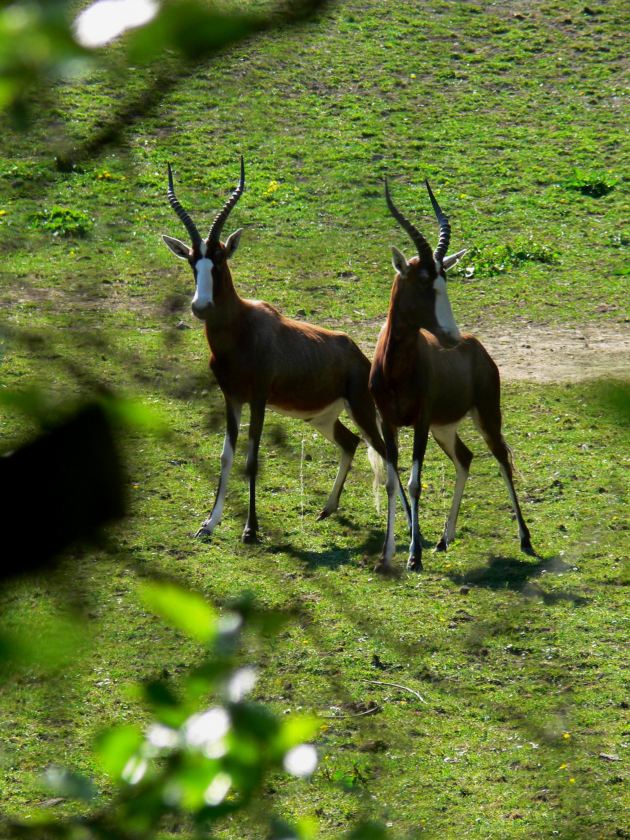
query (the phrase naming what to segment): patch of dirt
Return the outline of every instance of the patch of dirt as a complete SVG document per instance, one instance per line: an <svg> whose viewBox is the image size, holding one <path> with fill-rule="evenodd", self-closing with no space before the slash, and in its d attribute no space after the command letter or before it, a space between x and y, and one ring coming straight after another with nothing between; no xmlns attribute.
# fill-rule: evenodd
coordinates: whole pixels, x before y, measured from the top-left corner
<svg viewBox="0 0 630 840"><path fill-rule="evenodd" d="M511 329L499 325L485 329L481 327L474 333L484 344L498 365L503 380L524 380L541 383L560 382L572 382L603 377L616 378L630 378L630 324L617 323L604 325L588 324L578 327L553 327L536 324L517 324Z"/></svg>
<svg viewBox="0 0 630 840"><path fill-rule="evenodd" d="M503 381L527 381L541 383L574 382L598 378L630 378L630 323L588 323L582 326L554 326L523 322L511 324L481 324L466 330L480 339L499 367ZM347 324L340 327L358 341L364 352L371 358L379 331L384 319L359 324Z"/></svg>
<svg viewBox="0 0 630 840"><path fill-rule="evenodd" d="M479 323L461 331L472 333L481 340L499 367L503 381L527 381L541 383L574 382L598 378L630 378L630 322L588 322L580 326L552 326L521 320L511 324ZM83 295L56 288L39 288L23 282L6 288L0 298L0 304L9 310L12 304L47 302L85 312L103 309L137 311L157 317L158 322L166 317L174 328L182 312L187 325L199 326L188 312L186 297L176 296L162 303L148 302L140 295L136 297L118 293L116 289L102 292L102 297L96 297L87 290ZM371 360L383 318L355 322L343 318L341 322L314 318L314 322L332 329L339 329L349 333Z"/></svg>

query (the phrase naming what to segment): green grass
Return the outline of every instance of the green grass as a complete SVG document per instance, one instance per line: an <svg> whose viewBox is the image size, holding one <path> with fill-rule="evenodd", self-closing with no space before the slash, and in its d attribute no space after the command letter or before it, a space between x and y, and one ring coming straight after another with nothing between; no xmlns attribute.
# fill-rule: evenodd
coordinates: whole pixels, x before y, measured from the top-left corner
<svg viewBox="0 0 630 840"><path fill-rule="evenodd" d="M374 512L367 459L360 450L337 516L314 523L334 479L337 454L306 425L267 415L259 503L263 540L259 548L240 545L248 492L237 464L223 522L209 546L190 538L208 510L217 474L224 422L220 396L208 373L203 331L189 313L192 276L163 246L158 234L184 235L166 201L166 161L174 163L179 197L203 230L237 179L239 153L246 155L247 189L229 223L247 228L232 268L239 291L373 342L390 294L390 244L413 251L385 209L380 179L388 173L397 203L433 241L437 230L421 180L428 176L453 225L453 249L470 245L480 269L454 276L449 290L460 324L498 324L516 332L523 317L548 325L604 324L624 329L627 307L622 219L627 208L622 152L625 124L621 109L622 3L610 2L585 15L582 4L346 3L298 32L251 40L176 82L149 115L128 125L119 147L63 173L53 163L60 148L80 144L117 108L144 90L158 70L122 74L113 57L111 70L49 94L28 135L4 134L0 165L0 212L3 385L12 389L41 384L55 401L90 390L95 379L160 409L173 431L167 439L128 433L130 518L111 532L108 549L72 553L54 576L13 584L2 593L3 624L30 649L30 661L15 673L5 669L0 703L0 784L4 813L26 817L47 798L36 778L50 762L95 774L104 799L110 790L89 752L95 735L111 722L144 719L132 687L137 680L165 673L174 679L201 655L198 649L144 611L136 594L138 578L157 569L221 602L247 589L263 604L296 610L296 618L274 643L249 651L261 672L256 695L277 710L313 709L323 714L319 769L310 783L273 779L266 794L284 817L314 816L325 838L337 838L361 814L391 823L395 836L567 838L628 836L621 792L627 777L627 693L623 692L625 563L628 553L622 420L613 392L594 384L504 386L505 431L518 465L518 488L539 560L523 558L498 470L470 426L462 434L476 455L460 518L459 537L447 555L427 554L424 574L385 581L371 572L380 548L385 517ZM450 463L431 445L423 478L422 527L427 540L438 541L454 481ZM71 209L94 225L81 236L54 235L32 219L56 207ZM1 442L8 447L32 431L20 416L5 410ZM43 666L40 647L52 633L78 641ZM222 827L217 838L258 837L254 818ZM404 566L406 533L399 516L397 565ZM419 692L426 704L408 692L364 681L400 683ZM409 438L403 435L403 464L409 466ZM613 187L597 198L597 183Z"/></svg>

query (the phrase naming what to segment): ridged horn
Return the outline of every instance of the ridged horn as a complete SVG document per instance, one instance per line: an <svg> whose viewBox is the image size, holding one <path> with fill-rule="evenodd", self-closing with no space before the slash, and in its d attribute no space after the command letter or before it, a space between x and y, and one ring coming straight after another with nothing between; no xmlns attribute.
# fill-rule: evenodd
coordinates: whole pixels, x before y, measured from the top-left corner
<svg viewBox="0 0 630 840"><path fill-rule="evenodd" d="M201 237L194 223L189 215L182 206L176 197L174 190L173 177L172 171L170 163L168 163L168 199L173 209L185 226L191 239L193 246L199 246L201 243Z"/></svg>
<svg viewBox="0 0 630 840"><path fill-rule="evenodd" d="M208 243L215 246L219 244L222 229L230 213L243 192L245 184L244 159L241 154L240 161L240 178L239 183L232 193L230 197L214 220L207 238Z"/></svg>
<svg viewBox="0 0 630 840"><path fill-rule="evenodd" d="M448 218L441 209L431 189L429 182L425 179L426 187L437 219L440 226L439 240L437 247L434 252L434 258L437 262L442 263L448 249L450 241L451 230Z"/></svg>
<svg viewBox="0 0 630 840"><path fill-rule="evenodd" d="M432 250L429 244L422 234L405 218L395 206L392 200L389 189L387 178L385 178L385 196L388 207L391 213L396 220L407 233L416 246L419 255L422 261L431 264L433 260L433 255Z"/></svg>

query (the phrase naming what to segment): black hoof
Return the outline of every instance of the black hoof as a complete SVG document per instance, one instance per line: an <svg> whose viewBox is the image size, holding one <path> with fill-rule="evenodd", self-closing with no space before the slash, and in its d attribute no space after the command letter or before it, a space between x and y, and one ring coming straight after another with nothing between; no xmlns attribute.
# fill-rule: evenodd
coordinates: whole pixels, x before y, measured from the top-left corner
<svg viewBox="0 0 630 840"><path fill-rule="evenodd" d="M423 570L423 565L421 559L417 557L410 556L407 562L407 570L411 572L419 572Z"/></svg>
<svg viewBox="0 0 630 840"><path fill-rule="evenodd" d="M326 509L323 509L319 514L316 521L321 521L327 518L331 515L331 512Z"/></svg>
<svg viewBox="0 0 630 840"><path fill-rule="evenodd" d="M521 551L527 555L532 557L536 557L538 556L532 546L529 538L521 540Z"/></svg>
<svg viewBox="0 0 630 840"><path fill-rule="evenodd" d="M212 535L212 532L208 530L205 526L201 526L195 534L194 537L195 539L199 539L203 541L209 541Z"/></svg>
<svg viewBox="0 0 630 840"><path fill-rule="evenodd" d="M248 528L245 529L242 535L242 542L246 544L254 544L259 542L259 538L256 530Z"/></svg>
<svg viewBox="0 0 630 840"><path fill-rule="evenodd" d="M446 540L442 537L436 546L435 549L436 552L446 552L448 547Z"/></svg>

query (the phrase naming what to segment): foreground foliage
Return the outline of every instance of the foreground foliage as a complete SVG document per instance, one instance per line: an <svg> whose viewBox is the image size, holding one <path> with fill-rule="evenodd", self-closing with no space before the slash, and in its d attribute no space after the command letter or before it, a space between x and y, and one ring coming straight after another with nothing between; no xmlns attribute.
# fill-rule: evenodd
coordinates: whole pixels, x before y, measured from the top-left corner
<svg viewBox="0 0 630 840"><path fill-rule="evenodd" d="M192 541L216 482L224 410L208 371L203 331L189 315L189 275L172 264L158 234L176 232L165 197L167 160L172 162L192 214L210 220L234 182L241 150L248 165L247 189L233 224L247 227L233 270L239 292L268 300L290 315L346 329L371 353L387 304L391 274L389 244L402 245L383 205L382 176L400 177L395 190L404 206L417 207L422 176L429 176L453 224L454 245L476 247L449 288L457 320L480 333L497 324L517 343L526 341L528 323L623 330L626 316L624 194L619 155L625 131L620 105L624 5L614 1L594 8L555 2L393 4L341 3L304 31L243 42L222 57L184 63L174 51L128 72L116 48L80 84L64 83L23 101L32 121L28 137L4 128L0 175L3 386L20 391L39 382L51 404L104 390L139 396L162 420L163 435L136 428L121 435L129 468L130 517L99 548L70 550L54 574L10 583L2 594L3 636L23 655L2 667L0 788L6 817L20 822L54 818L73 822L117 801L119 789L91 750L102 729L123 724L138 748L154 717L137 700L137 683L181 687L206 657L200 642L156 619L138 593L138 580L158 571L225 611L236 593L250 590L262 608L292 615L269 645L245 635L242 662L256 662L259 678L251 696L283 721L285 714L318 712L324 719L315 741L321 761L311 781L293 780L274 765L250 814L230 814L212 830L220 838L258 837L271 809L306 833L337 839L357 821L373 821L394 837L623 837L628 823L621 792L627 779L627 698L623 683L628 541L622 424L627 406L624 385L508 383L505 389L506 436L515 451L519 488L539 560L520 557L504 487L471 428L461 435L476 455L463 504L458 539L446 556L427 556L426 573L384 582L371 571L382 540L383 518L373 511L368 466L359 453L336 517L313 525L336 468L336 453L301 423L268 418L259 508L264 541L245 550L239 541L248 493L236 475L223 521L210 545ZM424 479L422 525L426 540L437 541L453 487L451 465L430 447ZM85 806L41 786L47 766L92 779L97 798ZM43 229L38 212L70 207L91 222L83 234ZM2 449L11 449L34 433L34 423L3 406ZM161 837L195 836L192 821L180 813L163 824ZM407 539L400 518L397 562L402 566ZM403 466L408 466L409 443L403 435Z"/></svg>

